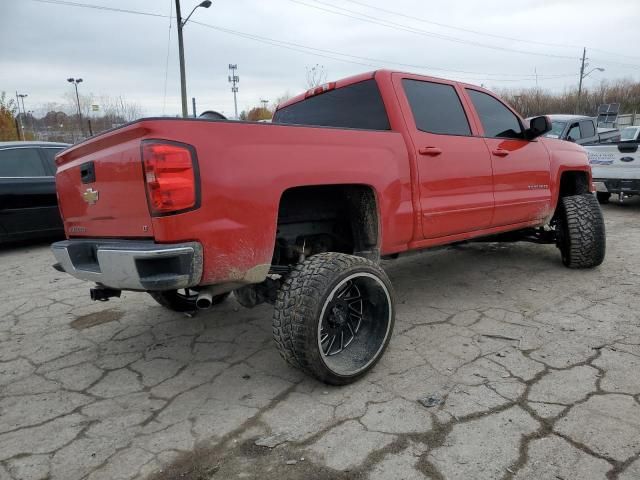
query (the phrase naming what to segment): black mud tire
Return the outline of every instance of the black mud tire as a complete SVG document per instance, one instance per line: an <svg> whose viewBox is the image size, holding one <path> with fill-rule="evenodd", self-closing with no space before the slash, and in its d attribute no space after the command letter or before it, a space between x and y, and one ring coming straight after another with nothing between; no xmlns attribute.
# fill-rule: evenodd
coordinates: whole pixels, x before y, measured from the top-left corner
<svg viewBox="0 0 640 480"><path fill-rule="evenodd" d="M605 257L606 243L604 219L596 197L590 193L585 194L563 197L560 202L557 222L558 236L557 241L562 257L562 262L566 267L575 269L596 267L602 263Z"/></svg>
<svg viewBox="0 0 640 480"><path fill-rule="evenodd" d="M197 310L196 304L197 292L193 290L171 290L167 291L148 292L160 305L170 310L177 312L192 312ZM230 291L213 297L212 302L212 307L221 303L230 295Z"/></svg>
<svg viewBox="0 0 640 480"><path fill-rule="evenodd" d="M596 194L598 202L601 204L608 204L612 194L608 192L597 192Z"/></svg>
<svg viewBox="0 0 640 480"><path fill-rule="evenodd" d="M273 334L277 349L286 362L323 382L332 385L344 385L352 383L363 376L379 361L387 347L393 330L395 315L394 293L390 282L384 271L372 261L360 257L339 253L329 252L315 255L300 263L287 277L278 292L273 315ZM334 316L336 302L350 301L359 296L362 300L360 304L360 320L354 330L349 327L354 337L346 342L344 350L340 339L340 354L331 353L331 344L325 353L326 344L322 343L324 328L329 328L326 322L339 318ZM351 314L350 305L339 314L341 328L347 333L345 326ZM339 290L355 286L357 295Z"/></svg>

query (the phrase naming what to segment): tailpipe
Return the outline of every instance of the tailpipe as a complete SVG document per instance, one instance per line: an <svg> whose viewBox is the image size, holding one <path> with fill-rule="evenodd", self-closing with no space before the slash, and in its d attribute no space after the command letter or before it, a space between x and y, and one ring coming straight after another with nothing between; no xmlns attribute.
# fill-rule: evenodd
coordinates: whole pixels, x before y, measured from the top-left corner
<svg viewBox="0 0 640 480"><path fill-rule="evenodd" d="M197 297L196 302L196 306L198 310L207 310L211 308L213 304L213 293L211 288L207 287L200 290Z"/></svg>
<svg viewBox="0 0 640 480"><path fill-rule="evenodd" d="M91 300L96 301L100 301L105 302L109 300L110 298L115 297L119 298L121 295L121 290L113 289L105 287L99 286L98 287L90 289L90 296Z"/></svg>

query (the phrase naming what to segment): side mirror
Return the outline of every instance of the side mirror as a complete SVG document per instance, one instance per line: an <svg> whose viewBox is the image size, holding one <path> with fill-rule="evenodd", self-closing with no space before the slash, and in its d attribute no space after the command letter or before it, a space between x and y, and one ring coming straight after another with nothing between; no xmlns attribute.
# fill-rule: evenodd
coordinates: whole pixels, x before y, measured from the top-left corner
<svg viewBox="0 0 640 480"><path fill-rule="evenodd" d="M529 129L526 131L528 139L533 139L538 137L550 131L552 127L549 117L545 116L539 116L532 118L529 122Z"/></svg>

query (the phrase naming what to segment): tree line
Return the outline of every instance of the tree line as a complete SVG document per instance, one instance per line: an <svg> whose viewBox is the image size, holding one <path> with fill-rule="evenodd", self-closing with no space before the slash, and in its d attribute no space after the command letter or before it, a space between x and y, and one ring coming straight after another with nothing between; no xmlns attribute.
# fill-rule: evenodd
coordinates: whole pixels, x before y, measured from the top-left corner
<svg viewBox="0 0 640 480"><path fill-rule="evenodd" d="M524 117L548 114L571 114L576 113L596 117L599 105L613 103L620 103L620 113L640 113L640 83L629 79L612 81L602 80L599 85L583 89L578 103L578 87L566 89L562 92L556 93L538 88L506 89L499 89L495 91Z"/></svg>

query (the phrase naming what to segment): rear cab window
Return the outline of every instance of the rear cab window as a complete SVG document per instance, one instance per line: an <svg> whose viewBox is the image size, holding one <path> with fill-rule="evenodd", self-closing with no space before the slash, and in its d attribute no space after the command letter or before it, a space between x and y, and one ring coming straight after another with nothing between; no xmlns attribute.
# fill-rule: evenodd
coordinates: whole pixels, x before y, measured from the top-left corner
<svg viewBox="0 0 640 480"><path fill-rule="evenodd" d="M501 102L492 96L482 92L468 88L466 90L477 113L483 128L485 137L496 138L524 138L522 126L517 116Z"/></svg>
<svg viewBox="0 0 640 480"><path fill-rule="evenodd" d="M403 79L402 84L414 118L417 129L428 133L464 136L471 136L470 126L460 99L453 86L434 82L409 79Z"/></svg>
<svg viewBox="0 0 640 480"><path fill-rule="evenodd" d="M345 128L376 130L390 130L390 124L377 83L374 79L370 79L325 92L279 109L274 115L272 123Z"/></svg>
<svg viewBox="0 0 640 480"><path fill-rule="evenodd" d="M52 176L45 169L44 165L37 148L8 148L0 150L0 177L11 178L38 177Z"/></svg>

